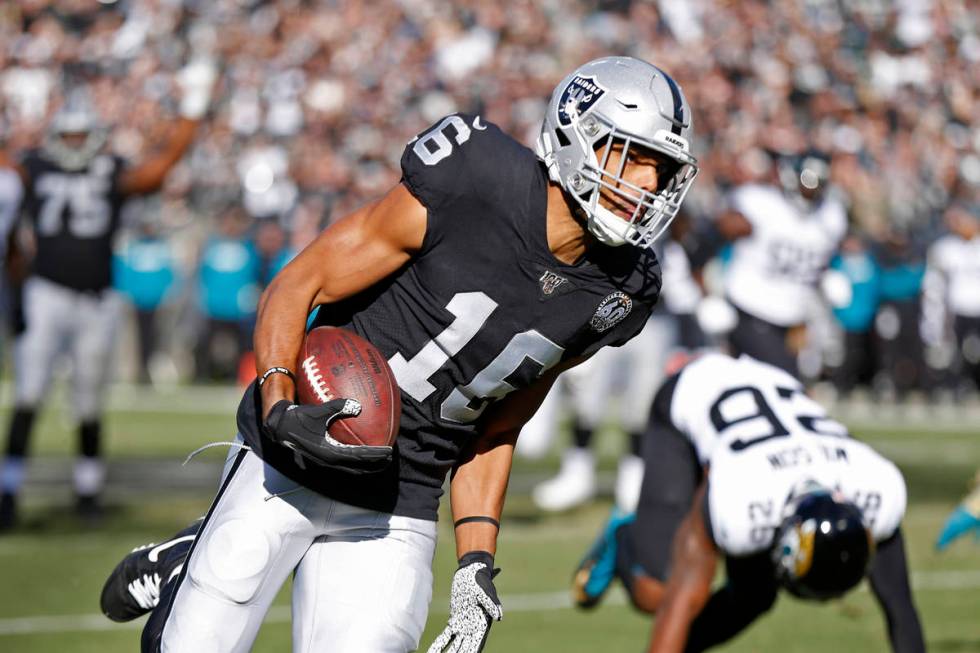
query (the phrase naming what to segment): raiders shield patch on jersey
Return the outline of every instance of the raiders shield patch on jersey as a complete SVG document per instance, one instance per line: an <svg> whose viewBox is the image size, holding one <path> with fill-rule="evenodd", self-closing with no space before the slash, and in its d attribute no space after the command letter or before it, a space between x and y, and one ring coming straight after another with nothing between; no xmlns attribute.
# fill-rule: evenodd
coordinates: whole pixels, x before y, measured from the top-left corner
<svg viewBox="0 0 980 653"><path fill-rule="evenodd" d="M620 292L614 292L603 299L596 311L590 322L591 328L595 331L601 333L606 331L620 322L628 316L632 309L632 300L626 293Z"/></svg>
<svg viewBox="0 0 980 653"><path fill-rule="evenodd" d="M594 76L576 75L563 91L557 109L559 126L568 127L575 120L583 117L605 93L605 89L598 85Z"/></svg>

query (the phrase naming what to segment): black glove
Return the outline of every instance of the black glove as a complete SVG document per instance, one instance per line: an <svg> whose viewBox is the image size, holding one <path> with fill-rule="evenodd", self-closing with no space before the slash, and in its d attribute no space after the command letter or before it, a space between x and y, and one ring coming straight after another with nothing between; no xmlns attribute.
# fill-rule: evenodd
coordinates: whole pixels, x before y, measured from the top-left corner
<svg viewBox="0 0 980 653"><path fill-rule="evenodd" d="M465 554L459 561L459 566L454 576L451 591L449 623L428 649L428 653L479 653L483 649L493 620L502 620L503 610L492 580L501 570L493 568L493 556L487 551L476 551Z"/></svg>
<svg viewBox="0 0 980 653"><path fill-rule="evenodd" d="M263 430L272 440L293 451L314 464L338 469L351 473L374 473L383 470L392 460L393 450L391 446L350 445L339 442L328 434L327 429L334 420L359 415L361 410L360 402L348 399L336 399L320 405L297 405L287 400L282 400L274 404L263 424Z"/></svg>

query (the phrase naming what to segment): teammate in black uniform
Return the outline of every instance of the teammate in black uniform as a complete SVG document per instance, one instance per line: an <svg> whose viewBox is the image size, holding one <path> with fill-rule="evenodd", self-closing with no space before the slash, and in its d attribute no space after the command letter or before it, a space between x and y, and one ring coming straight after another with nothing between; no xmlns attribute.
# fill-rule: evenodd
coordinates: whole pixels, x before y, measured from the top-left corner
<svg viewBox="0 0 980 653"><path fill-rule="evenodd" d="M107 378L119 307L117 297L111 289L112 249L122 203L127 196L155 192L192 141L197 126L206 109L214 74L209 64L192 64L179 76L185 91L181 106L182 117L176 122L168 141L157 154L136 166L128 166L118 157L101 152L105 134L86 98L76 91L54 117L43 146L27 152L16 166L25 186L24 210L35 235L36 251L23 291L25 329L15 344L15 405L8 430L6 456L0 475L0 531L14 526L18 495L23 480L29 440L39 405L44 397L59 352L69 350L73 359L72 391L75 416L79 421L80 449L73 476L80 514L91 518L99 515L98 497L104 477L100 443L102 401Z"/></svg>
<svg viewBox="0 0 980 653"><path fill-rule="evenodd" d="M430 602L438 504L447 472L451 474L451 497L460 567L454 576L449 624L430 650L480 651L491 621L503 613L492 582L497 531L516 437L559 373L606 345L620 345L641 330L660 292L659 265L648 245L669 225L697 171L689 151L690 110L675 82L659 69L634 58L607 58L588 63L563 80L552 96L536 154L476 115L450 115L409 143L402 157L402 182L381 198L331 226L278 275L262 298L254 341L261 381L246 391L237 417L243 448L230 456L219 492L192 545L187 539L164 542L168 554L150 556L146 549L129 554L111 575L102 594L102 608L111 619L129 620L158 603L143 633L143 650L249 650L266 611L285 578L294 571L294 650L405 651L417 648ZM309 312L319 304L319 323L346 326L372 342L388 358L402 393L401 427L395 448L337 447L324 436L326 422L357 410L339 399L322 407L295 406L292 374Z"/></svg>

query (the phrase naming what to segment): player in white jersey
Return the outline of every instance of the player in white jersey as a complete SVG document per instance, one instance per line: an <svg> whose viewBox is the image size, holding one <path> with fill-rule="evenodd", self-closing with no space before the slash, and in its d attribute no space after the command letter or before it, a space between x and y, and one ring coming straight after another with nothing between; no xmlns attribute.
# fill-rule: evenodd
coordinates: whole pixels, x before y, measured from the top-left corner
<svg viewBox="0 0 980 653"><path fill-rule="evenodd" d="M750 184L735 188L730 197L730 210L717 219L717 227L725 238L734 242L725 280L725 295L738 311L739 321L730 338L735 353L745 353L796 374L796 344L791 342L801 330L818 296L817 289L821 276L846 233L847 219L844 206L834 193L828 191L829 165L822 155L812 152L801 156L782 160L779 167L781 185Z"/></svg>
<svg viewBox="0 0 980 653"><path fill-rule="evenodd" d="M806 395L800 383L788 373L744 355L736 358L715 352L696 359L666 381L654 401L644 447L646 472L637 513L629 518L611 519L575 575L576 602L583 607L595 606L616 576L624 582L637 609L658 615L650 651L700 651L730 639L773 606L781 586L801 598L826 599L838 596L855 586L866 574L886 615L893 651L924 651L922 633L910 591L900 524L906 507L906 486L897 468L866 445L849 438L844 427L826 416L824 409ZM727 582L720 590L710 592L718 554L725 558Z"/></svg>
<svg viewBox="0 0 980 653"><path fill-rule="evenodd" d="M929 249L927 257L927 275L924 285L924 325L927 338L936 341L940 340L948 322L951 326L958 350L957 370L964 384L980 387L980 218L965 205L953 205L946 212L946 223L950 232L936 240Z"/></svg>
<svg viewBox="0 0 980 653"><path fill-rule="evenodd" d="M980 223L975 210L964 204L955 204L947 209L945 217L950 233L940 238L930 247L927 258L927 270L923 290L923 323L926 339L935 345L943 341L947 325L951 325L958 355L954 364L958 373L960 389L972 386L980 390ZM962 501L947 519L936 543L938 549L943 550L953 541L970 532L980 534L980 472L977 487Z"/></svg>

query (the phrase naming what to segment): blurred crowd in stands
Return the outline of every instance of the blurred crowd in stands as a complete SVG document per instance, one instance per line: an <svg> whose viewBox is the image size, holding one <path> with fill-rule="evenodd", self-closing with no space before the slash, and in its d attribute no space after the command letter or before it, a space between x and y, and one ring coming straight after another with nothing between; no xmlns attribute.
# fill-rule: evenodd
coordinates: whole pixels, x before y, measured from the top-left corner
<svg viewBox="0 0 980 653"><path fill-rule="evenodd" d="M248 343L258 294L270 277L326 224L399 181L398 160L407 141L433 121L454 110L478 113L529 145L536 137L546 100L563 72L603 54L630 54L655 62L680 82L695 113L696 146L702 171L687 201L685 247L696 270L718 254L705 227L726 207L727 192L737 184L774 181L777 157L816 148L830 156L830 178L844 198L849 220L848 236L834 264L852 286L828 328L815 328L820 362L808 374L835 379L843 391L867 382L888 393L950 385L948 374L980 364L980 330L971 348L957 348L942 289L930 295L929 247L952 223L975 223L980 209L980 8L974 0L794 0L785 2L701 0L513 0L501 3L465 0L22 0L0 5L0 146L14 152L38 143L65 90L82 84L90 89L102 121L111 128L109 148L125 157L137 157L161 140L160 128L175 111L173 73L195 56L212 58L221 69L213 107L192 148L158 195L127 206L127 230L118 245L116 286L131 297L142 336L141 375L168 374L153 358L162 352L180 377L233 377ZM973 291L980 298L979 270Z"/></svg>

